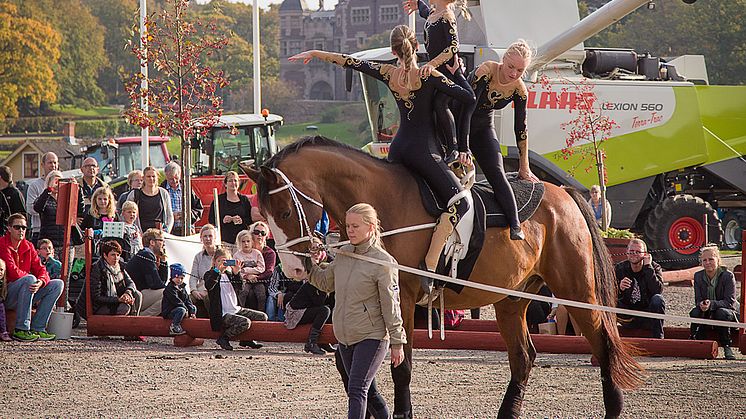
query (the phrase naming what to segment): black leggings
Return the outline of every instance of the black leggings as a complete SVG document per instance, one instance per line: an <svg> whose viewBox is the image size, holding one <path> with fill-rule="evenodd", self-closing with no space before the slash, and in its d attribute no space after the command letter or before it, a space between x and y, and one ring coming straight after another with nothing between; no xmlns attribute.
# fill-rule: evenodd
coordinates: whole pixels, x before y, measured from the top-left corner
<svg viewBox="0 0 746 419"><path fill-rule="evenodd" d="M498 203L502 208L507 218L510 227L517 227L520 225L515 197L507 179L505 173L503 166L503 159L500 148L500 144L493 126L485 126L471 130L470 139L471 150L477 162L494 191L495 197Z"/></svg>
<svg viewBox="0 0 746 419"><path fill-rule="evenodd" d="M472 114L476 105L476 101L465 103L454 103L451 96L436 90L433 106L436 118L437 125L439 129L438 132L442 134L442 141L447 153L453 150L460 150L465 152L468 148L468 142L467 138ZM473 93L472 87L465 77L462 71L458 70L455 74L451 75L449 70L442 65L438 70L444 74L455 83L461 87ZM455 113L458 117L458 124L456 124ZM460 132L456 132L458 127ZM458 105L457 107L451 105Z"/></svg>
<svg viewBox="0 0 746 419"><path fill-rule="evenodd" d="M323 326L329 317L331 313L331 311L329 307L325 305L321 306L311 307L306 308L304 313L299 323L297 324L307 324L312 323L312 328L316 329L321 330Z"/></svg>

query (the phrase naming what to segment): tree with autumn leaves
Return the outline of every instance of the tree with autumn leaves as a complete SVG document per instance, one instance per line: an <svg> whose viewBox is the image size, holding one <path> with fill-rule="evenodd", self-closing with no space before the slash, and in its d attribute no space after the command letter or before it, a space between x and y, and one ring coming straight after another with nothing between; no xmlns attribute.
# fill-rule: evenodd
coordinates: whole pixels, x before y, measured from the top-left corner
<svg viewBox="0 0 746 419"><path fill-rule="evenodd" d="M190 20L186 13L190 0L168 0L161 10L147 18L145 24L147 29L145 34L137 34L142 40L142 47L131 42L130 49L138 60L146 60L151 70L147 90L142 87L143 76L139 73L133 74L125 84L125 88L129 95L130 103L124 114L125 118L132 124L156 130L163 136L180 136L182 148L182 163L185 174L183 208L185 225L191 225L191 185L187 178L191 162L191 139L197 134L205 134L216 123L223 112L222 103L218 90L228 85L228 81L222 71L216 71L206 64L208 58L228 45L228 37L219 31L214 22L205 23L198 19ZM144 111L140 106L141 97L147 101L150 110Z"/></svg>
<svg viewBox="0 0 746 419"><path fill-rule="evenodd" d="M38 20L22 16L15 5L10 3L0 3L0 119L18 116L16 103L22 98L38 106L43 101L56 102L58 86L55 79L54 68L60 57L61 37L51 26Z"/></svg>

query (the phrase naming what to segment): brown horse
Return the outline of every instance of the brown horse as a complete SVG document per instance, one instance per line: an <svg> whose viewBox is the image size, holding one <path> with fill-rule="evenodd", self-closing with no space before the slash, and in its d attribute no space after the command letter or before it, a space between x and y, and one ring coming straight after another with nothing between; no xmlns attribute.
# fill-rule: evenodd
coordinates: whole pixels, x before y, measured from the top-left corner
<svg viewBox="0 0 746 419"><path fill-rule="evenodd" d="M302 239L321 217L321 205L338 225L343 225L345 211L355 203L367 202L377 209L384 231L435 221L423 207L415 178L403 167L370 156L361 151L319 136L303 138L285 148L258 170L245 169L251 178L257 182L261 206L279 246L305 252L309 244ZM472 281L505 288L535 292L546 282L557 297L610 306L616 305L616 285L613 268L589 207L580 194L547 183L545 196L535 214L522 225L526 241L510 241L507 228L492 228L487 231L483 249L471 275ZM497 417L517 417L520 413L525 388L536 353L526 326L525 316L529 300L512 298L467 287L461 293L445 290L446 309L465 309L494 304L499 328L508 348L511 377ZM604 402L607 417L619 417L623 404L622 390L640 385L643 371L618 335L615 314L568 307L600 364ZM428 250L430 229L392 235L384 239L385 247L403 266L417 267ZM412 349L411 338L405 349L405 362L392 370L395 394L394 417L411 417L410 390ZM415 303L423 296L419 278L401 271L400 280L402 314L407 335L413 336ZM283 269L288 276L297 277L303 272L302 260L296 255L280 252Z"/></svg>

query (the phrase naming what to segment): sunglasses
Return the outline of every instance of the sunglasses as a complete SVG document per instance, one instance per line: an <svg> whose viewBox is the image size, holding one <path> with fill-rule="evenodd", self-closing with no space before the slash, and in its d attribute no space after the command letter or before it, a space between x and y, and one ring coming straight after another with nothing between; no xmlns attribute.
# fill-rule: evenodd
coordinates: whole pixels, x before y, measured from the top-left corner
<svg viewBox="0 0 746 419"><path fill-rule="evenodd" d="M262 230L254 230L253 229L252 234L262 236L266 236L267 234L267 232Z"/></svg>
<svg viewBox="0 0 746 419"><path fill-rule="evenodd" d="M13 225L12 228L19 231L22 230L27 230L28 227L25 225Z"/></svg>

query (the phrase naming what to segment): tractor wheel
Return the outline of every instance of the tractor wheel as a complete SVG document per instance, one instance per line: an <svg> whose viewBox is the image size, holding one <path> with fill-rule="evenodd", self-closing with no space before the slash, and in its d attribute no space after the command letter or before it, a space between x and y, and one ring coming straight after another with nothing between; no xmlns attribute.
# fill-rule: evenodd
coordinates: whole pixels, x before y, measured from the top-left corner
<svg viewBox="0 0 746 419"><path fill-rule="evenodd" d="M708 242L720 243L722 234L721 223L716 212L709 203L698 197L684 194L666 198L655 209L648 217L645 227L645 236L651 249L654 258L664 269L685 269L698 265L698 250ZM703 224L705 213L708 219L707 234Z"/></svg>
<svg viewBox="0 0 746 419"><path fill-rule="evenodd" d="M729 210L723 218L723 230L724 234L723 245L723 249L737 251L742 249L742 232L746 227L746 210Z"/></svg>

